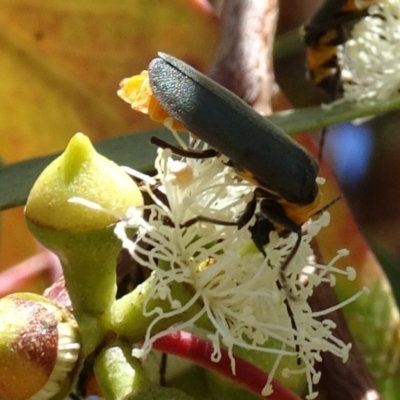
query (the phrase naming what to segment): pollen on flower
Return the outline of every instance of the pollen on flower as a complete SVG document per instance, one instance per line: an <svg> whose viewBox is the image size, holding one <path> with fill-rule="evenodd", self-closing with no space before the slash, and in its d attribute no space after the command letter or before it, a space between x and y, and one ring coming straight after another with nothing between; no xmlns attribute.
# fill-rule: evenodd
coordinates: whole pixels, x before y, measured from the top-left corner
<svg viewBox="0 0 400 400"><path fill-rule="evenodd" d="M361 19L354 27L351 34L351 39L347 41L343 49L343 55L340 60L344 93L342 101L378 100L386 99L398 94L400 86L400 4L397 0L382 0L371 6L367 17Z"/></svg>
<svg viewBox="0 0 400 400"><path fill-rule="evenodd" d="M172 183L182 185L190 182L193 178L193 170L191 166L181 161L170 159L170 162L168 166L171 176L171 181Z"/></svg>
<svg viewBox="0 0 400 400"><path fill-rule="evenodd" d="M170 150L159 150L155 165L157 173L152 179L158 184L150 184L149 178L144 181L143 186L151 199L132 219L131 214L118 224L115 231L134 259L152 272L153 285L147 294L143 311L144 316L153 318L148 327L145 339L140 352L135 349L135 354L146 355L158 338L178 330L193 330L206 317L213 329L205 335L214 345L212 360L218 362L221 358L221 347L225 346L231 356L231 369L235 371L233 348L239 348L268 354L275 360L262 394L271 393L271 382L280 365L289 357L302 360L301 366L285 369L285 375L306 374L310 399L316 396L313 386L319 381L320 374L315 367L323 352L330 352L343 360L347 359L350 347L333 335L333 326L328 319L323 321L317 318L307 301L314 288L323 282L330 282L333 275L348 273L334 267L333 263L342 253L327 265L315 263L310 243L320 230L329 224L329 213L324 212L316 219L305 224L299 248L286 269L287 289L280 286L281 267L296 244L297 234L282 236L275 231L269 232L269 241L264 248L265 257L252 243L249 225L254 223L255 217L246 225L240 229L232 222L237 220L253 196L254 186L238 179L237 174L218 157L203 160L189 159L184 163L176 164ZM174 298L171 285L181 283L191 288L192 296L186 304ZM182 316L182 321L161 332L152 331L160 321L178 315ZM168 300L171 309L150 308L153 299ZM186 319L185 314L195 304L200 305L200 311ZM180 180L179 175L182 168L191 170L190 179ZM124 232L127 227L136 227L137 233L133 240ZM293 293L297 300L288 299L288 291ZM288 306L292 311L292 317L288 311Z"/></svg>

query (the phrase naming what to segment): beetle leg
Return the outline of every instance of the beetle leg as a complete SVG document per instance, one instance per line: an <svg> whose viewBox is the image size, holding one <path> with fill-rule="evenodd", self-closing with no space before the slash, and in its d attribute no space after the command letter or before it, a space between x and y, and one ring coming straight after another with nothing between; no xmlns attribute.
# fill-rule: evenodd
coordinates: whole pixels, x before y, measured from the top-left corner
<svg viewBox="0 0 400 400"><path fill-rule="evenodd" d="M256 218L256 221L249 229L251 233L251 237L255 245L260 252L266 257L266 253L265 252L264 247L269 241L269 233L275 229L273 224L265 215L259 212L255 214Z"/></svg>
<svg viewBox="0 0 400 400"><path fill-rule="evenodd" d="M302 235L301 231L297 233L297 237L296 241L289 254L286 258L285 260L280 267L279 274L279 279L288 297L292 300L298 300L298 298L294 295L292 290L287 282L287 278L286 271L288 266L297 252L300 246L301 242Z"/></svg>
<svg viewBox="0 0 400 400"><path fill-rule="evenodd" d="M188 227L192 225L197 222L207 222L212 223L217 225L228 226L236 226L238 222L228 221L224 221L216 219L203 216L200 215L189 220L184 224L183 223L183 227Z"/></svg>
<svg viewBox="0 0 400 400"><path fill-rule="evenodd" d="M293 294L291 289L287 281L286 270L299 248L302 236L301 227L288 218L282 206L274 200L265 198L260 201L260 207L261 213L265 219L269 220L270 223L274 229L274 223L284 228L288 231L297 233L297 239L289 254L281 265L279 271L279 279L275 282L279 290L284 290L286 294L284 301L291 324L292 329L297 333L297 326L289 300L298 300ZM299 355L300 351L300 347L297 342L295 349L298 354L297 360L297 364L300 365L301 359ZM295 335L294 340L296 341L298 335Z"/></svg>
<svg viewBox="0 0 400 400"><path fill-rule="evenodd" d="M160 362L159 371L159 384L161 387L165 387L166 385L166 378L167 366L168 356L166 353L162 353Z"/></svg>
<svg viewBox="0 0 400 400"><path fill-rule="evenodd" d="M288 287L286 273L287 268L290 263L295 255L300 245L302 235L301 226L292 221L286 214L282 205L273 200L269 199L262 199L260 202L260 210L263 215L267 218L277 227L283 228L284 231L293 232L297 234L298 236L294 246L293 247L283 263L282 264L280 270L280 280L282 285L284 289L287 293L290 298L295 298L292 293L291 289Z"/></svg>
<svg viewBox="0 0 400 400"><path fill-rule="evenodd" d="M238 222L228 221L224 221L208 217L203 216L199 215L201 216L194 217L188 220L184 223L180 224L180 228L187 228L193 225L198 222L204 222L225 226L236 226ZM164 217L163 222L166 226L175 227L173 223L168 217Z"/></svg>
<svg viewBox="0 0 400 400"><path fill-rule="evenodd" d="M293 311L290 305L289 301L287 297L284 298L284 303L286 307L287 313L289 317L291 324L292 329L296 332L298 332L297 325L295 320ZM296 342L295 349L298 355L297 358L297 363L299 366L301 362L300 353L300 345ZM281 284L279 280L275 282L279 290L283 289ZM295 335L294 338L295 342L297 339L297 335Z"/></svg>
<svg viewBox="0 0 400 400"><path fill-rule="evenodd" d="M297 234L297 239L293 247L280 268L280 281L289 298L295 300L296 298L287 282L286 270L299 248L301 243L302 234L301 225L299 225L293 221L287 216L283 207L275 201L270 199L262 199L260 203L260 210L276 227L283 228L283 231L293 232Z"/></svg>
<svg viewBox="0 0 400 400"><path fill-rule="evenodd" d="M213 149L209 149L201 150L190 148L192 149L183 149L182 147L173 145L157 137L153 136L150 140L151 143L159 147L164 149L169 148L175 154L187 158L191 158L202 159L215 157L219 156L219 152Z"/></svg>
<svg viewBox="0 0 400 400"><path fill-rule="evenodd" d="M248 228L251 233L251 237L255 245L260 252L266 257L264 246L268 243L269 239L269 233L275 228L272 222L262 213L256 213L257 199L257 193L254 193L253 198L247 204L242 214L237 221L238 228L240 229L248 223L250 222L251 218L255 215L256 219L255 223Z"/></svg>
<svg viewBox="0 0 400 400"><path fill-rule="evenodd" d="M238 224L239 229L246 225L251 219L255 213L256 209L257 201L256 195L253 195L253 198L247 204L243 212L237 221L237 226Z"/></svg>

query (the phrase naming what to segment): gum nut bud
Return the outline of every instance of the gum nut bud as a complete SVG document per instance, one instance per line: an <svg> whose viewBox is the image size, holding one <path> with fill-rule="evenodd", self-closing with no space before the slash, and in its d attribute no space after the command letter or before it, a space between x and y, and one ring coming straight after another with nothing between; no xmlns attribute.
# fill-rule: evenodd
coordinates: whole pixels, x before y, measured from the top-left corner
<svg viewBox="0 0 400 400"><path fill-rule="evenodd" d="M28 198L25 213L29 222L35 225L62 231L84 231L102 228L115 222L117 218L112 212L124 214L129 207L143 205L142 195L135 182L115 163L96 152L88 137L81 133L77 133L70 141L65 151L44 170L35 183ZM86 205L69 202L75 196L97 204L111 212L109 213L97 210Z"/></svg>
<svg viewBox="0 0 400 400"><path fill-rule="evenodd" d="M5 400L42 400L67 397L75 378L79 371L79 356L80 350L79 335L77 325L71 314L65 309L58 307L42 296L26 293L8 295L0 300L0 399Z"/></svg>

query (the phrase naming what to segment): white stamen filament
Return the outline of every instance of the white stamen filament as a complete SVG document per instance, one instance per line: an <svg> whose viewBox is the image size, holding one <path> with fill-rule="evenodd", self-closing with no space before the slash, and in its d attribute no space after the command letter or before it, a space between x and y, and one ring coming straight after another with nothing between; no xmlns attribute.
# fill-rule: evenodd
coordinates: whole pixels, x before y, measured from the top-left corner
<svg viewBox="0 0 400 400"><path fill-rule="evenodd" d="M319 379L319 374L314 367L314 363L321 360L321 352L328 351L344 360L348 357L349 346L334 337L332 331L335 325L327 320L321 322L315 318L329 313L356 299L362 291L343 303L314 314L306 300L321 282L333 283L335 274L352 275L353 270L344 271L334 267L333 263L346 254L339 252L327 266L311 262L313 252L310 243L322 228L329 224L329 215L326 211L314 221L310 222L304 230L300 246L287 268L287 283L290 288L296 287L297 301L289 300L297 327L294 329L284 301L286 293L277 286L281 266L288 256L297 239L296 233L282 238L273 230L269 235L269 242L265 247L266 257L257 251L248 251L251 236L247 226L238 230L237 226L220 225L217 221L236 221L251 198L254 187L247 183L241 183L232 169L227 167L217 158L202 160L188 159L187 163L193 171L193 178L189 181L181 182L175 180L170 150L159 150L155 165L157 170L154 180L160 183L155 190L149 183L146 188L154 203L142 208L150 212L148 219L144 220L141 213L131 214L128 218L117 225L115 232L136 261L152 271L154 282L146 298L143 312L145 316L156 316L148 327L141 353L143 357L150 351L153 343L158 338L178 330L191 330L198 321L206 316L214 328L207 336L213 342L214 350L212 360L217 362L221 356L221 345L226 346L230 355L234 346L274 355L276 358L263 392L269 392L271 380L284 357L300 357L303 365L295 369L286 370L286 374L303 373L307 376L310 399L316 397L312 387ZM182 321L161 332L153 333L153 329L161 320L185 313L193 304L202 304L202 310L187 321ZM189 302L182 304L174 298L171 287L174 282L183 283L193 288L193 295ZM148 306L150 299L166 299L170 305L170 310L152 309ZM125 230L129 227L138 228L134 242L126 237ZM168 206L157 197L157 190L162 190L168 201ZM195 221L198 216L216 219L216 223ZM233 371L235 358L231 357ZM190 220L195 222L185 225Z"/></svg>
<svg viewBox="0 0 400 400"><path fill-rule="evenodd" d="M339 58L344 92L344 97L336 103L345 101L380 100L386 99L398 94L400 87L400 4L398 0L382 0L368 9L369 15L361 19L352 30L350 38L343 47L343 56Z"/></svg>

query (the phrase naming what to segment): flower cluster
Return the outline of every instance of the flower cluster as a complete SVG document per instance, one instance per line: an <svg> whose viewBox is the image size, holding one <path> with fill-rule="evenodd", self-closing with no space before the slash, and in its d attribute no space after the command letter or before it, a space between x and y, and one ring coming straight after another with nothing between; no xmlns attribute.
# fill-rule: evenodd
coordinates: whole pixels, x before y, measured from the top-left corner
<svg viewBox="0 0 400 400"><path fill-rule="evenodd" d="M316 396L312 386L320 379L314 363L321 360L321 353L328 351L346 361L350 347L332 334L333 321L319 318L332 310L314 313L307 301L316 286L325 281L335 284L334 274L345 274L354 279L354 270L342 271L333 266L334 260L326 266L315 263L310 242L330 220L327 212L304 226L300 247L285 271L286 277L285 288L280 283L281 267L296 244L297 234L281 237L276 231L266 232L269 236L264 255L255 248L248 226L255 222L255 216L247 225L240 229L232 222L237 220L253 196L254 186L238 179L235 171L224 163L223 157L215 157L203 160L191 159L176 161L169 149L159 150L155 165L157 172L155 177L144 177L133 171L134 175L140 176L151 200L140 210L128 210L126 218L117 225L116 233L135 260L152 271L155 283L147 297L143 314L152 318L140 354L147 355L156 339L178 330L190 331L201 325L200 321L206 317L213 329L204 333L214 346L213 361L218 362L221 356L221 346L225 346L231 354L235 348L268 353L276 360L263 394L268 395L271 391L270 380L284 357L298 358L302 362L295 370L285 369L285 375L306 373L310 400ZM201 304L200 311L194 316L158 333L152 331L160 320L185 313L194 303ZM172 295L171 283L183 283L193 294L189 303L183 304ZM170 310L153 309L148 306L150 299L169 300ZM125 231L132 226L138 230L133 240ZM235 369L233 356L231 369Z"/></svg>
<svg viewBox="0 0 400 400"><path fill-rule="evenodd" d="M340 60L344 93L344 100L355 101L372 99L379 100L389 98L398 93L400 88L400 61L399 57L400 51L400 0L382 0L371 6L368 11L369 15L359 21L354 27L351 33L351 39L344 44L343 54Z"/></svg>

